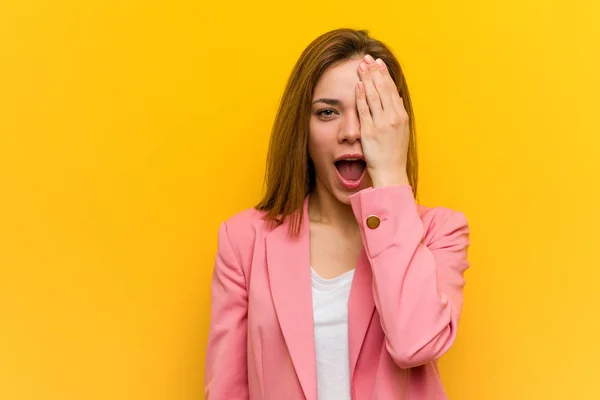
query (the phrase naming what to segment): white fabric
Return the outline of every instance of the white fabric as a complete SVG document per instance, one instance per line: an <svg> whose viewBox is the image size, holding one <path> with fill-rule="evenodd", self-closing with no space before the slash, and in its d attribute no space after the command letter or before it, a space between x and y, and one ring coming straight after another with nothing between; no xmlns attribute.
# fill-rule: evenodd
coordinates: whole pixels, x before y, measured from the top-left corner
<svg viewBox="0 0 600 400"><path fill-rule="evenodd" d="M349 271L333 279L322 279L311 267L314 322L314 333L316 349L316 359L318 394L318 400L351 400L350 385L350 374L348 344L348 302L354 270Z"/></svg>

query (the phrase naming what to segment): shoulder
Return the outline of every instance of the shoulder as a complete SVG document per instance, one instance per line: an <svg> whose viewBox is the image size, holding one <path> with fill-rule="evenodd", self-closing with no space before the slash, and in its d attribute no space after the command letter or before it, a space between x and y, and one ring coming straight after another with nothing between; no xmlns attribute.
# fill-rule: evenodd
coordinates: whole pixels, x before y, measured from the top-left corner
<svg viewBox="0 0 600 400"><path fill-rule="evenodd" d="M468 220L464 212L450 208L441 206L430 207L418 204L417 207L425 232L425 238L428 243L434 242L441 238L447 237L453 235L468 238L470 230Z"/></svg>
<svg viewBox="0 0 600 400"><path fill-rule="evenodd" d="M266 212L258 210L255 208L249 208L238 212L228 217L221 223L220 232L220 240L227 240L239 260L245 258L245 254L252 250L257 237L261 235L263 231L268 230L268 224L265 218Z"/></svg>
<svg viewBox="0 0 600 400"><path fill-rule="evenodd" d="M249 208L238 212L225 219L223 222L227 230L230 237L234 236L238 238L246 236L254 231L267 229L267 223L265 219L266 212L258 210L255 208Z"/></svg>
<svg viewBox="0 0 600 400"><path fill-rule="evenodd" d="M417 209L421 218L423 222L434 224L438 224L441 222L449 220L462 220L466 223L467 218L464 212L447 207L439 206L433 206L433 207L417 204Z"/></svg>

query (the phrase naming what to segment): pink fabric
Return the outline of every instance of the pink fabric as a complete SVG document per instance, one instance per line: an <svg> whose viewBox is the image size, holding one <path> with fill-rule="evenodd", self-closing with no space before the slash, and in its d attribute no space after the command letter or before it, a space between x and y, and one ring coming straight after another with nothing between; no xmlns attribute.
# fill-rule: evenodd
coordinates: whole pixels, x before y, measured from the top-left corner
<svg viewBox="0 0 600 400"><path fill-rule="evenodd" d="M437 359L447 351L454 341L463 302L464 273L468 266L469 227L463 213L444 208L428 208L416 204L409 185L362 190L351 197L351 205L361 229L363 248L356 267L349 300L349 349L352 399L409 400L446 399L437 366ZM239 213L220 226L218 250L213 274L210 328L206 362L205 391L207 400L293 400L298 399L317 400L317 387L311 289L307 198L304 207L304 221L299 238L288 237L288 223L269 231L261 212L251 209ZM376 214L381 220L379 227L370 230L365 219Z"/></svg>

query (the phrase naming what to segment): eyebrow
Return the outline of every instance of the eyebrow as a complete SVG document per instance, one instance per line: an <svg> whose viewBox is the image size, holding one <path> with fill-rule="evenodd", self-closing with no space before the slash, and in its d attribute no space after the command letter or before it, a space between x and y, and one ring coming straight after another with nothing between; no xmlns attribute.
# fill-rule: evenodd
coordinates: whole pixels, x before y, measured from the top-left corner
<svg viewBox="0 0 600 400"><path fill-rule="evenodd" d="M341 107L343 105L342 101L338 99L325 98L322 98L315 100L311 103L314 104L318 102L324 103L329 105Z"/></svg>

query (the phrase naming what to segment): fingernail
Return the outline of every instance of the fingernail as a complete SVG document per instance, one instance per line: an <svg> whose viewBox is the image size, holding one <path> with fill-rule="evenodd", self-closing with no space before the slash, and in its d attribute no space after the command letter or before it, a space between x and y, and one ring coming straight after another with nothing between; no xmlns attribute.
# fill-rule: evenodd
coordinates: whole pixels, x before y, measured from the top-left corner
<svg viewBox="0 0 600 400"><path fill-rule="evenodd" d="M361 63L360 66L361 71L366 72L367 68L366 64L365 63Z"/></svg>
<svg viewBox="0 0 600 400"><path fill-rule="evenodd" d="M368 64L372 64L374 61L373 57L370 55L368 53L365 57L365 59Z"/></svg>
<svg viewBox="0 0 600 400"><path fill-rule="evenodd" d="M385 67L385 64L382 59L378 58L376 61L379 66L384 67Z"/></svg>

